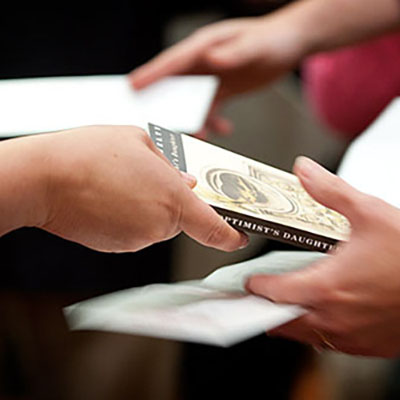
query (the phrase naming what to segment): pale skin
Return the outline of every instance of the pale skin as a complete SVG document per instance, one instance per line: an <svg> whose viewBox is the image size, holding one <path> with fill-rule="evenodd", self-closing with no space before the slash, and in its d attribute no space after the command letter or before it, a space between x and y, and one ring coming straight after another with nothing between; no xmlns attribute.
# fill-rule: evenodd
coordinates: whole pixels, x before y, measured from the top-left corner
<svg viewBox="0 0 400 400"><path fill-rule="evenodd" d="M272 333L311 344L317 347L327 347L326 341L339 351L356 354L390 357L399 355L400 351L400 211L380 200L359 192L310 161L303 159L295 165L295 172L308 192L318 201L348 217L352 226L350 241L341 245L331 257L302 271L281 276L260 276L251 278L247 286L249 290L278 302L300 304L310 311L305 316L276 330ZM267 85L291 70L309 55L357 43L379 35L400 29L400 0L299 0L271 14L261 17L230 20L206 26L131 73L130 78L133 87L140 89L168 75L199 73L217 74L221 79L221 87L201 137L206 137L208 130L227 135L232 131L232 125L218 114L221 104L229 98Z"/></svg>
<svg viewBox="0 0 400 400"><path fill-rule="evenodd" d="M208 131L212 131L225 135L232 131L232 124L218 114L222 103L233 96L260 88L272 82L294 68L308 55L355 43L400 28L400 0L316 0L299 0L273 13L260 17L228 20L203 27L187 38L163 52L152 60L133 71L129 76L132 84L136 89L140 89L168 75L191 74L216 74L222 79L220 88L204 129L199 133L199 137L206 137Z"/></svg>
<svg viewBox="0 0 400 400"><path fill-rule="evenodd" d="M294 171L309 194L317 201L345 215L350 221L352 229L349 241L341 243L331 257L320 261L300 271L277 276L260 275L251 277L247 283L247 290L280 303L299 304L309 311L306 315L269 333L308 343L317 347L325 347L352 354L388 357L397 357L400 353L400 245L400 210L377 198L361 193L311 160L301 157L295 165Z"/></svg>
<svg viewBox="0 0 400 400"><path fill-rule="evenodd" d="M182 231L204 245L231 252L246 245L248 240L245 235L232 228L210 207L195 196L191 189L197 183L193 177L178 172L158 150L145 132L138 128L125 126L118 127L94 126L55 133L9 140L0 143L0 236L20 227L37 227L59 236L99 251L114 252L136 251L152 244L172 238Z"/></svg>

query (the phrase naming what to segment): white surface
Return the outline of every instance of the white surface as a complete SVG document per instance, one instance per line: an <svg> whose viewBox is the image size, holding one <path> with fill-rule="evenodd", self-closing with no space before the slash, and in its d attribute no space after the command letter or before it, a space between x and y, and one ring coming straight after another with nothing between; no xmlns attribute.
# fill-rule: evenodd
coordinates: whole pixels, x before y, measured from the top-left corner
<svg viewBox="0 0 400 400"><path fill-rule="evenodd" d="M43 78L9 80L0 80L0 136L12 136L53 131L88 125L106 124L111 125L138 125L147 129L147 122L159 124L168 128L189 133L193 133L201 129L218 85L217 77L210 76L189 76L169 77L141 91L133 91L124 75L120 75L98 76Z"/></svg>
<svg viewBox="0 0 400 400"><path fill-rule="evenodd" d="M81 330L100 330L127 333L224 346L229 346L265 332L304 314L305 310L298 306L292 305L275 304L263 298L247 294L244 290L244 284L248 276L260 273L283 273L304 267L326 256L321 253L299 251L295 252L273 252L255 259L219 269L202 281L190 281L174 284L151 285L146 287L130 289L95 298L65 308L66 318L71 328Z"/></svg>
<svg viewBox="0 0 400 400"><path fill-rule="evenodd" d="M351 144L345 155L338 172L341 177L358 189L369 194L377 196L394 205L400 208L400 186L399 182L400 164L400 97L393 101L375 122Z"/></svg>

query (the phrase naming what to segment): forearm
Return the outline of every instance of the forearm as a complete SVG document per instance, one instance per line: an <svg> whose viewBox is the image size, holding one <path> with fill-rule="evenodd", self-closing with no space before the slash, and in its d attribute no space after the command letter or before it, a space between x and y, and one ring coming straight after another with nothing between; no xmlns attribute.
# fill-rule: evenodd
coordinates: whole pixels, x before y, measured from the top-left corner
<svg viewBox="0 0 400 400"><path fill-rule="evenodd" d="M25 226L32 226L39 225L46 215L46 179L47 173L45 169L46 159L44 148L46 142L41 136L2 141L0 144L0 236L15 229Z"/></svg>
<svg viewBox="0 0 400 400"><path fill-rule="evenodd" d="M299 57L303 57L310 54L330 50L341 46L350 45L400 28L400 0L300 0L264 18L268 19L274 17L280 18L287 28L292 30L300 48Z"/></svg>

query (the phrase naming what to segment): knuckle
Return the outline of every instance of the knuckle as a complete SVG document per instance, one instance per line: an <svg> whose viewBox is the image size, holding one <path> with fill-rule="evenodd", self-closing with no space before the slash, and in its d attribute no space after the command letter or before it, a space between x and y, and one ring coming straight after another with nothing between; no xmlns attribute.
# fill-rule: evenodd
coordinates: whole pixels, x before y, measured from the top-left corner
<svg viewBox="0 0 400 400"><path fill-rule="evenodd" d="M148 243L149 245L163 241L173 237L174 235L178 233L176 228L176 224L165 224L161 223L156 225L149 229L148 230L143 236L144 241Z"/></svg>
<svg viewBox="0 0 400 400"><path fill-rule="evenodd" d="M358 202L358 197L354 195L356 191L353 191L351 187L338 176L330 173L330 174L326 176L324 184L322 185L320 189L325 198L335 198L337 202L339 202L347 207L351 207Z"/></svg>
<svg viewBox="0 0 400 400"><path fill-rule="evenodd" d="M119 139L122 141L128 141L133 139L139 141L143 142L143 143L148 145L151 140L150 136L146 132L146 131L141 128L134 126L120 125L122 126L117 126L112 128L112 139Z"/></svg>
<svg viewBox="0 0 400 400"><path fill-rule="evenodd" d="M357 199L357 204L354 205L354 209L355 209L359 220L362 221L370 220L371 216L376 217L376 211L380 209L384 202L376 197L363 194Z"/></svg>
<svg viewBox="0 0 400 400"><path fill-rule="evenodd" d="M321 310L326 310L330 312L333 312L339 308L346 307L351 299L351 297L347 291L343 289L341 284L338 278L334 277L329 277L329 283L328 281L320 283L317 287L313 289L314 303L313 305L317 308Z"/></svg>
<svg viewBox="0 0 400 400"><path fill-rule="evenodd" d="M162 198L161 196L153 205L153 209L152 214L157 209L156 215L159 217L154 220L152 217L153 223L149 222L148 227L144 233L143 231L143 236L147 242L154 243L169 239L173 237L180 232L180 223L182 216L182 209L174 191L171 189L164 191Z"/></svg>
<svg viewBox="0 0 400 400"><path fill-rule="evenodd" d="M317 307L322 309L330 304L331 304L332 298L331 290L325 290L321 287L317 288L319 289L314 289L314 294L313 292L314 300L313 305Z"/></svg>
<svg viewBox="0 0 400 400"><path fill-rule="evenodd" d="M314 300L313 305L318 308L323 309L332 305L336 303L337 297L337 292L333 285L329 283L322 282L317 287L313 288L313 298Z"/></svg>
<svg viewBox="0 0 400 400"><path fill-rule="evenodd" d="M130 127L129 129L129 133L135 133L139 139L145 143L146 145L150 145L150 143L153 143L151 138L147 133L146 131L141 128L136 128Z"/></svg>
<svg viewBox="0 0 400 400"><path fill-rule="evenodd" d="M222 244L225 238L224 237L224 226L221 222L221 221L217 220L213 225L208 233L206 237L206 243L217 245Z"/></svg>

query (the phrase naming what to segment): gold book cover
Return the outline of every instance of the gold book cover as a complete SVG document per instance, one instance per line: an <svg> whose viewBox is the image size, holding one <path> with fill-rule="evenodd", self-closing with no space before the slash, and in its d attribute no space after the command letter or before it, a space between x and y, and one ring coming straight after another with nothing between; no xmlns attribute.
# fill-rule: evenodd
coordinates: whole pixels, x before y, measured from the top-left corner
<svg viewBox="0 0 400 400"><path fill-rule="evenodd" d="M184 134L174 132L153 124L149 124L150 136L156 145L175 167L196 177L198 182L193 192L210 205L229 223L236 228L250 233L261 234L273 239L316 251L326 252L332 249L338 241L346 240L349 236L350 226L346 218L338 213L319 204L308 195L295 175L278 169Z"/></svg>

